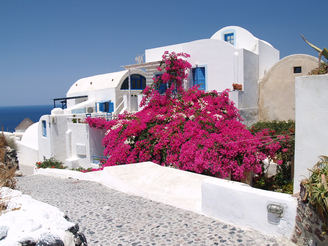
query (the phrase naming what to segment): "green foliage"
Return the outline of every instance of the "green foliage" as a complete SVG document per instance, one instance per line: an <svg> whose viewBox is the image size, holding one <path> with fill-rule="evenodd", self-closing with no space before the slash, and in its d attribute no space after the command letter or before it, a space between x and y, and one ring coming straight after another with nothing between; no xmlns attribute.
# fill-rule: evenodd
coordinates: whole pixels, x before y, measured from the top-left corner
<svg viewBox="0 0 328 246"><path fill-rule="evenodd" d="M272 138L279 142L281 146L280 150L277 151L275 159L272 161L280 161L283 163L281 165L277 165L277 173L272 177L267 177L267 170L262 169L262 174L254 177L253 184L254 187L269 190L280 192L288 193L292 194L293 190L292 170L294 158L294 151L295 139L294 135L295 131L295 122L290 120L288 121L278 121L258 122L250 127L250 131L254 134L263 130L267 129Z"/></svg>
<svg viewBox="0 0 328 246"><path fill-rule="evenodd" d="M61 169L65 169L68 167L63 166L63 163L59 161L54 158L49 158L51 159L46 159L42 162L37 162L36 164L37 168L54 168Z"/></svg>
<svg viewBox="0 0 328 246"><path fill-rule="evenodd" d="M317 211L322 218L328 218L328 187L327 183L328 175L328 156L321 156L319 161L315 164L313 168L310 170L312 174L311 174L310 178L303 181L302 184L306 189L307 197L310 203Z"/></svg>
<svg viewBox="0 0 328 246"><path fill-rule="evenodd" d="M314 69L308 74L313 75L327 74L328 72L328 65L325 63L321 63L319 67Z"/></svg>
<svg viewBox="0 0 328 246"><path fill-rule="evenodd" d="M92 171L92 168L86 168L88 169L81 167L77 168L73 168L70 170L84 172L88 172Z"/></svg>
<svg viewBox="0 0 328 246"><path fill-rule="evenodd" d="M251 126L250 129L251 132L258 132L264 129L269 129L273 131L275 135L288 134L294 134L295 130L295 122L291 120L287 121L274 121L258 122Z"/></svg>

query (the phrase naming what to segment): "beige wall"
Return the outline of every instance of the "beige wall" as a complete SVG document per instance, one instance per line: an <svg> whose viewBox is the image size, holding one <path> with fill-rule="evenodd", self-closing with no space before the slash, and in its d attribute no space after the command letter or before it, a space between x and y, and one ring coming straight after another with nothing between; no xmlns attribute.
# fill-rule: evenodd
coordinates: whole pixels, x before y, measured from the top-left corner
<svg viewBox="0 0 328 246"><path fill-rule="evenodd" d="M259 121L285 120L295 120L295 77L306 75L312 70L318 66L318 59L312 56L299 54L286 57L281 60L269 70L260 82L259 87ZM303 71L300 73L294 73L294 67L301 66Z"/></svg>

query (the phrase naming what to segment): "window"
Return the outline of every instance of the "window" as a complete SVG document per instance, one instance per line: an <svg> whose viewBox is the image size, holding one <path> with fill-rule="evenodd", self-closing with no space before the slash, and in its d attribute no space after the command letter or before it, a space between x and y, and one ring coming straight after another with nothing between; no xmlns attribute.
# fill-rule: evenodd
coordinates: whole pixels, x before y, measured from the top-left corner
<svg viewBox="0 0 328 246"><path fill-rule="evenodd" d="M46 121L44 120L42 120L42 135L43 137L47 137L47 136Z"/></svg>
<svg viewBox="0 0 328 246"><path fill-rule="evenodd" d="M301 66L297 66L293 68L295 74L296 73L302 73L302 67Z"/></svg>
<svg viewBox="0 0 328 246"><path fill-rule="evenodd" d="M114 112L114 106L113 102L109 101L107 102L103 102L99 103L99 111L101 112L105 112L110 113Z"/></svg>
<svg viewBox="0 0 328 246"><path fill-rule="evenodd" d="M141 90L145 89L146 85L146 78L144 76L136 74L131 74L133 75L130 75L131 86L131 90ZM128 84L129 78L127 77L122 84L121 89L122 90L128 90L129 88Z"/></svg>
<svg viewBox="0 0 328 246"><path fill-rule="evenodd" d="M193 86L198 85L200 90L201 90L205 91L206 87L205 80L205 67L197 67L192 69L193 82Z"/></svg>
<svg viewBox="0 0 328 246"><path fill-rule="evenodd" d="M233 45L234 45L234 33L227 33L225 34L224 35L224 41L225 41Z"/></svg>

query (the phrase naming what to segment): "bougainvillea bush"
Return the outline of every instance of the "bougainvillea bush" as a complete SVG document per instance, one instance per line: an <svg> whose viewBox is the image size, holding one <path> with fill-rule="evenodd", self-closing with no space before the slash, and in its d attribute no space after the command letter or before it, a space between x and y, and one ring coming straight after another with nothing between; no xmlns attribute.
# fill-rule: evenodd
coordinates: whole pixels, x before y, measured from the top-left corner
<svg viewBox="0 0 328 246"><path fill-rule="evenodd" d="M293 183L292 176L294 159L295 131L295 122L290 120L288 121L278 121L258 122L250 127L250 131L254 134L265 131L271 137L272 141L279 142L280 148L276 150L275 155L270 158L278 164L277 169L277 173L273 176L269 177L265 174L267 170L264 169L261 175L257 175L254 179L254 186L259 188L289 193L293 193Z"/></svg>
<svg viewBox="0 0 328 246"><path fill-rule="evenodd" d="M230 176L236 180L243 179L246 172L252 171L258 174L262 169L262 161L269 155L273 156L280 147L279 143L273 142L269 135L264 132L260 132L254 135L241 123L241 118L235 106L229 99L227 90L220 93L215 91L207 92L202 91L195 87L183 91L183 81L188 75L186 71L192 66L185 60L189 55L170 53L166 52L158 70L164 73L156 78L152 86L145 89L142 103L143 109L136 113L119 115L117 119L110 121L103 119L88 118L87 122L92 127L104 128L108 131L103 141L105 148L104 155L108 158L104 166L110 166L148 161L152 161L164 166L170 166L198 173L204 173L223 178ZM163 83L167 89L164 94L160 94L158 88L163 88Z"/></svg>

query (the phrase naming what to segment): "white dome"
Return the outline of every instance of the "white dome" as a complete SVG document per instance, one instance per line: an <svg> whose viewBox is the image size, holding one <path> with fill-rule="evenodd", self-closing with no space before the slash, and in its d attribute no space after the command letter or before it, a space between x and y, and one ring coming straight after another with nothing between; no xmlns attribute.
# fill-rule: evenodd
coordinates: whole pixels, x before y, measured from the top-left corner
<svg viewBox="0 0 328 246"><path fill-rule="evenodd" d="M24 133L20 143L24 145L37 150L38 148L38 124L39 124L38 122L33 124L29 127L28 127Z"/></svg>

